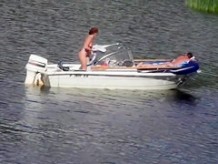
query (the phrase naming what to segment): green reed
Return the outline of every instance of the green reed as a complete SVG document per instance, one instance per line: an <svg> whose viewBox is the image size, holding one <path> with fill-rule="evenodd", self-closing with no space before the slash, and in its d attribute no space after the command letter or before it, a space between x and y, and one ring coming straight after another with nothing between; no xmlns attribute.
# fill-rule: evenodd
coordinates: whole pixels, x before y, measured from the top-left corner
<svg viewBox="0 0 218 164"><path fill-rule="evenodd" d="M214 13L218 13L218 0L186 0L186 5L190 7L191 8L202 11Z"/></svg>

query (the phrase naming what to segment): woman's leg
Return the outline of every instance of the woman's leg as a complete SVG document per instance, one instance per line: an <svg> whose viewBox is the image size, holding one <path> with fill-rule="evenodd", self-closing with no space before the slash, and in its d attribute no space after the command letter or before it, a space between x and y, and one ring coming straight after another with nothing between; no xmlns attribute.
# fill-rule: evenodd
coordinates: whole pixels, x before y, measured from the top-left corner
<svg viewBox="0 0 218 164"><path fill-rule="evenodd" d="M83 70L87 70L87 59L86 58L87 54L85 50L81 50L79 53L79 57L81 65L81 69Z"/></svg>

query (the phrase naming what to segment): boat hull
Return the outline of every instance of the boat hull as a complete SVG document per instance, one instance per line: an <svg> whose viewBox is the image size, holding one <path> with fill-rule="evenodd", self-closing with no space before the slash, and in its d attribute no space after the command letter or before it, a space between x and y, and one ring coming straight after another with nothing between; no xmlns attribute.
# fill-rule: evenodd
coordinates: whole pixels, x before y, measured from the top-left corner
<svg viewBox="0 0 218 164"><path fill-rule="evenodd" d="M96 73L92 72L82 73L84 72L77 72L79 73L75 73L69 74L71 73L56 75L58 74L44 74L43 77L44 85L50 87L76 88L82 88L103 89L115 89L136 90L160 90L173 89L177 87L178 86L178 82L180 78L174 75L160 75L162 74L157 75L157 74L152 76L152 74L148 75L144 74L142 75L138 73L133 73L129 75L125 75L125 73L114 74L114 73L101 74L101 72ZM139 74L138 76L136 75Z"/></svg>

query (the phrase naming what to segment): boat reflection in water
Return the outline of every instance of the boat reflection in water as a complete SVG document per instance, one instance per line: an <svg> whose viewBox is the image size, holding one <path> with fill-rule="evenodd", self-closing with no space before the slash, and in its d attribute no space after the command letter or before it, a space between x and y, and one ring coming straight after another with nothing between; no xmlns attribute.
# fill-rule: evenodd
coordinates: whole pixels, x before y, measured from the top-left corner
<svg viewBox="0 0 218 164"><path fill-rule="evenodd" d="M174 103L178 105L179 104L185 105L186 104L193 106L197 105L198 99L199 101L198 97L195 96L191 94L186 91L181 90L177 89L174 89L170 91L166 97L166 98L168 101L172 101Z"/></svg>

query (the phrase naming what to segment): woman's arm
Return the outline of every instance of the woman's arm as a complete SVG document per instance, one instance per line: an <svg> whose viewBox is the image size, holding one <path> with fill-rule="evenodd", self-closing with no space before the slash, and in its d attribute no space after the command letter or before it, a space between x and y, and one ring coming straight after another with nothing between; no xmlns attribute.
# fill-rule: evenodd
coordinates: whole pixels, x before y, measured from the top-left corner
<svg viewBox="0 0 218 164"><path fill-rule="evenodd" d="M92 36L90 35L89 34L85 40L84 45L85 50L91 51L92 49Z"/></svg>

